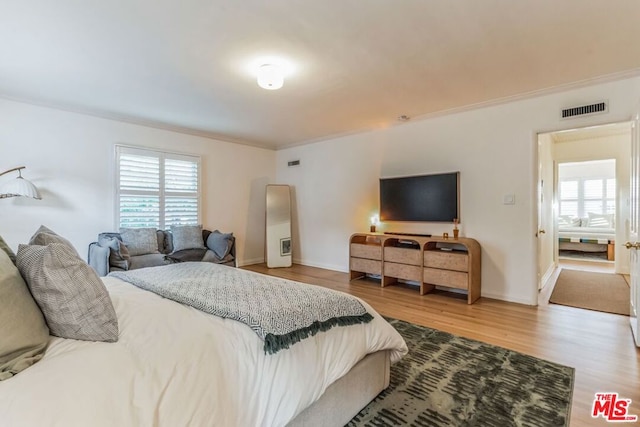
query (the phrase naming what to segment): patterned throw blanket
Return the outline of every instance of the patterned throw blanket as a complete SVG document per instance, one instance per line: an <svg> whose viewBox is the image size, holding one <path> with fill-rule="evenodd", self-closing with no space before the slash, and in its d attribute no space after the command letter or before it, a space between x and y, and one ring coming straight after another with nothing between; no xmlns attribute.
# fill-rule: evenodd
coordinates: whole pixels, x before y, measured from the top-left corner
<svg viewBox="0 0 640 427"><path fill-rule="evenodd" d="M239 321L247 325L264 341L264 352L273 354L321 331L325 331L335 326L343 326L370 322L373 318L359 301L353 297L340 292L225 266L208 263L196 263L189 262L122 272L113 272L109 275L164 297L214 315Z"/></svg>

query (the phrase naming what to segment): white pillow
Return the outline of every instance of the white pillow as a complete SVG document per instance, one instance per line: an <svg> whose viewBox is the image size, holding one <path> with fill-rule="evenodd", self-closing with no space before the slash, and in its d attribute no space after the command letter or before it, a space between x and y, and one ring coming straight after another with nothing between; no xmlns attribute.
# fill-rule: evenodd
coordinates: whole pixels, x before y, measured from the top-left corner
<svg viewBox="0 0 640 427"><path fill-rule="evenodd" d="M558 225L560 226L571 227L579 227L581 223L581 221L579 217L577 217L569 215L559 215L558 220Z"/></svg>
<svg viewBox="0 0 640 427"><path fill-rule="evenodd" d="M588 212L588 218L587 227L596 228L613 228L614 214L599 214Z"/></svg>

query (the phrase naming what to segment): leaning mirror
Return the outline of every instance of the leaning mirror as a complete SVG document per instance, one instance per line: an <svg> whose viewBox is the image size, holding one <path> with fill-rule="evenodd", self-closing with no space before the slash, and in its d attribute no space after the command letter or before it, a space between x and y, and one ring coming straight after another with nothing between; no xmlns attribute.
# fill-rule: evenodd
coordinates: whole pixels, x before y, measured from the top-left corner
<svg viewBox="0 0 640 427"><path fill-rule="evenodd" d="M266 234L265 239L267 267L271 268L278 267L290 267L292 263L291 218L291 206L290 187L287 185L273 185L271 184L266 186Z"/></svg>

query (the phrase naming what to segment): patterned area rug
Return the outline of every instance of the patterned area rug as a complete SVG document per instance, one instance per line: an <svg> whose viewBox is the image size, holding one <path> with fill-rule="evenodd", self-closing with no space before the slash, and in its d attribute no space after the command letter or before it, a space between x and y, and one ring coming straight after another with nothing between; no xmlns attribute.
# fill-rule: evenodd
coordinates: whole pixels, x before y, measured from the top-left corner
<svg viewBox="0 0 640 427"><path fill-rule="evenodd" d="M424 327L393 319L387 319L404 337L409 348L409 354L391 368L390 386L349 422L348 426L468 426L497 427L517 426L554 427L568 425L574 381L574 369L509 350Z"/></svg>

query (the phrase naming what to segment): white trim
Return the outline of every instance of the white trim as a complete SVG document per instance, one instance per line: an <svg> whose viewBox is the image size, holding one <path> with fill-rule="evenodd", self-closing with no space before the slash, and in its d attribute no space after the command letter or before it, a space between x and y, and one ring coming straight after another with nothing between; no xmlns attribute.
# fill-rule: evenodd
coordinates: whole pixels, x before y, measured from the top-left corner
<svg viewBox="0 0 640 427"><path fill-rule="evenodd" d="M557 268L557 263L554 261L555 262L551 263L547 270L542 276L540 280L539 289L540 290L544 289L547 285L550 278L553 274Z"/></svg>
<svg viewBox="0 0 640 427"><path fill-rule="evenodd" d="M261 258L255 258L249 259L237 260L237 266L240 267L251 265L264 263L265 262L265 258L263 257Z"/></svg>
<svg viewBox="0 0 640 427"><path fill-rule="evenodd" d="M348 273L349 269L341 265L330 264L320 263L308 262L297 258L293 258L293 263L305 266L320 268L339 272Z"/></svg>

